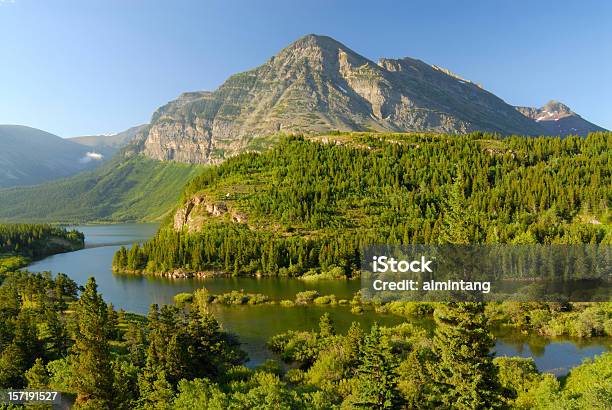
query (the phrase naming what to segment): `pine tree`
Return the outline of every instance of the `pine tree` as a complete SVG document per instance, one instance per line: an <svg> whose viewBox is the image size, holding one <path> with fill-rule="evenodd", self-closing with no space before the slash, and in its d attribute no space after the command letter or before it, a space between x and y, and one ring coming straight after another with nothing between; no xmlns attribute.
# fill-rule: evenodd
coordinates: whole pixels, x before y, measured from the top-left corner
<svg viewBox="0 0 612 410"><path fill-rule="evenodd" d="M39 340L36 319L33 315L26 310L21 310L16 319L15 325L13 342L21 351L25 359L25 369L23 370L30 368L34 363L35 358L40 355L44 348L43 343Z"/></svg>
<svg viewBox="0 0 612 410"><path fill-rule="evenodd" d="M107 338L108 322L107 307L101 296L97 291L97 285L94 278L90 278L87 283L78 303L76 311L78 328L75 334L75 344L74 348L75 358L75 378L74 383L77 393L77 402L81 407L107 409L112 408L113 390L113 374L111 364L111 356Z"/></svg>
<svg viewBox="0 0 612 410"><path fill-rule="evenodd" d="M353 322L350 327L348 331L346 336L344 337L342 345L344 350L347 364L347 368L351 369L355 369L358 365L360 359L361 351L364 339L364 333L359 323L357 322Z"/></svg>
<svg viewBox="0 0 612 410"><path fill-rule="evenodd" d="M61 314L49 309L45 312L46 336L45 338L47 355L51 358L56 359L65 356L70 339Z"/></svg>
<svg viewBox="0 0 612 410"><path fill-rule="evenodd" d="M111 340L119 340L119 316L112 303L110 303L107 308L107 337Z"/></svg>
<svg viewBox="0 0 612 410"><path fill-rule="evenodd" d="M0 386L4 388L20 388L24 386L25 382L24 373L28 368L27 359L22 350L15 343L11 343L0 352Z"/></svg>
<svg viewBox="0 0 612 410"><path fill-rule="evenodd" d="M492 361L493 357L492 350L494 346L494 340L488 328L487 320L484 314L485 303L475 303L464 302L441 304L435 311L436 330L433 343L438 362L429 364L429 372L434 383L434 389L439 397L440 405L447 408L468 409L495 408L500 407L500 390L496 367Z"/></svg>
<svg viewBox="0 0 612 410"><path fill-rule="evenodd" d="M380 327L374 323L369 334L365 336L364 342L361 351L361 362L357 370L358 378L357 391L353 393L358 397L354 404L358 407L373 409L392 409L397 408L401 403L401 397L397 387L397 378L396 369L398 365L397 361L392 352L387 338L382 335Z"/></svg>
<svg viewBox="0 0 612 410"><path fill-rule="evenodd" d="M464 195L463 188L463 175L461 173L455 180L450 190L444 214L442 231L440 235L439 242L445 244L465 245L470 243L470 232L469 227L471 223L470 216Z"/></svg>
<svg viewBox="0 0 612 410"><path fill-rule="evenodd" d="M49 381L49 374L41 358L37 358L33 366L24 374L27 380L27 387L31 389L44 389L48 387Z"/></svg>
<svg viewBox="0 0 612 410"><path fill-rule="evenodd" d="M319 325L319 332L320 336L324 338L335 335L335 331L333 322L329 314L330 313L325 312L320 318Z"/></svg>
<svg viewBox="0 0 612 410"><path fill-rule="evenodd" d="M146 356L146 348L144 331L141 327L133 322L129 322L125 333L123 337L127 344L130 362L137 367L144 367Z"/></svg>
<svg viewBox="0 0 612 410"><path fill-rule="evenodd" d="M170 404L174 395L174 390L171 384L167 381L166 376L164 371L160 371L155 374L151 374L149 369L145 369L143 373L139 377L140 398L139 400L140 408L150 410L170 410L171 408Z"/></svg>

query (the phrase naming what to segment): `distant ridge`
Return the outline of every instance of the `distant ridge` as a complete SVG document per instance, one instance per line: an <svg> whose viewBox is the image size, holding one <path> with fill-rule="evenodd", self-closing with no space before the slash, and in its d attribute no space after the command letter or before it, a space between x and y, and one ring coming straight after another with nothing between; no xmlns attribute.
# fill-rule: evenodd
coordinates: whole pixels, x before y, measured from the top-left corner
<svg viewBox="0 0 612 410"><path fill-rule="evenodd" d="M139 125L128 129L125 131L109 135L97 135L83 136L68 138L69 141L74 142L81 145L90 147L101 153L106 157L110 157L116 153L121 148L129 144L135 137L139 133L146 129L147 125Z"/></svg>
<svg viewBox="0 0 612 410"><path fill-rule="evenodd" d="M516 107L518 111L537 122L545 128L547 135L559 135L561 136L574 135L586 136L589 132L606 131L605 129L594 124L584 119L579 115L574 112L566 105L555 100L551 100L541 108L523 107Z"/></svg>
<svg viewBox="0 0 612 410"><path fill-rule="evenodd" d="M41 130L21 125L0 125L0 188L37 184L73 175L84 170L95 168L100 163L102 158L91 148L83 146Z"/></svg>
<svg viewBox="0 0 612 410"><path fill-rule="evenodd" d="M196 165L151 160L141 155L131 156L120 153L93 171L80 173L71 177L34 186L0 189L0 222L55 222L67 224L84 223L97 221L114 222L152 221L162 218L176 202L185 184L200 172L201 168Z"/></svg>

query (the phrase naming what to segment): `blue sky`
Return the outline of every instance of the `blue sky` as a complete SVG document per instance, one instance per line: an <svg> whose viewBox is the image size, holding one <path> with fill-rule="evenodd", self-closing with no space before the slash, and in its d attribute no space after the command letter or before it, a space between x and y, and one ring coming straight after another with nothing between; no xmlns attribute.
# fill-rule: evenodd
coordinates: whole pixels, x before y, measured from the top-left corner
<svg viewBox="0 0 612 410"><path fill-rule="evenodd" d="M447 68L482 85L511 104L541 106L550 99L562 101L584 117L612 130L612 2L492 0L486 1L337 1L331 0L291 1L75 0L0 0L0 123L24 124L50 131L64 137L121 131L131 126L147 122L155 109L185 91L216 89L230 74L260 65L279 50L304 34L313 33L330 35L369 59L412 57Z"/></svg>

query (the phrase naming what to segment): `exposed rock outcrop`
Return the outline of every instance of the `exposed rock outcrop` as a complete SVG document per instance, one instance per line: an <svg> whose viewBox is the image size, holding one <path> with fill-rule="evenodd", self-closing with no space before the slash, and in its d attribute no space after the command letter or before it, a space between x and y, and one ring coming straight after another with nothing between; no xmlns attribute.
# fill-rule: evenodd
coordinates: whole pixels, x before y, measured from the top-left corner
<svg viewBox="0 0 612 410"><path fill-rule="evenodd" d="M176 211L174 218L173 228L177 231L187 228L191 232L199 230L202 225L210 218L223 218L227 215L233 223L247 223L247 219L246 214L229 208L226 202L220 201L213 201L201 195L195 195Z"/></svg>

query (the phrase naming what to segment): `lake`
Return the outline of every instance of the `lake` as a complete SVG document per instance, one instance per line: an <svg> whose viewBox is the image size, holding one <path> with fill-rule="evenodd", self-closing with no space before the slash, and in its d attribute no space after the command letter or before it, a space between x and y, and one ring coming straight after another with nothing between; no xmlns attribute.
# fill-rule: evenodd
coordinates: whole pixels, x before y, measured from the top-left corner
<svg viewBox="0 0 612 410"><path fill-rule="evenodd" d="M293 299L296 293L306 290L316 290L323 294L334 294L339 298L349 299L360 287L360 281L321 281L315 282L282 278L236 278L232 277L197 279L170 279L157 277L113 274L111 264L114 253L120 246L144 241L154 235L158 224L117 224L73 227L85 234L86 242L85 250L55 255L33 263L27 268L32 271L64 272L82 286L90 276L95 277L104 299L118 308L137 313L146 314L151 304L172 304L174 295L181 292L191 292L197 288L206 287L211 293L222 293L237 290L253 293L262 293L277 299ZM287 330L311 330L317 328L320 315L328 311L339 332L345 332L353 321L358 321L366 328L377 322L382 325L395 325L410 319L367 311L362 314L352 314L349 307L299 306L288 308L275 305L240 306L226 306L212 305L212 312L226 329L238 335L251 360L248 365L256 365L274 356L265 347L266 341L272 336ZM571 368L581 363L584 358L594 356L610 349L610 339L571 340L567 339L552 339L506 331L497 333L496 352L497 356L511 356L532 357L540 370L560 375L566 374Z"/></svg>

